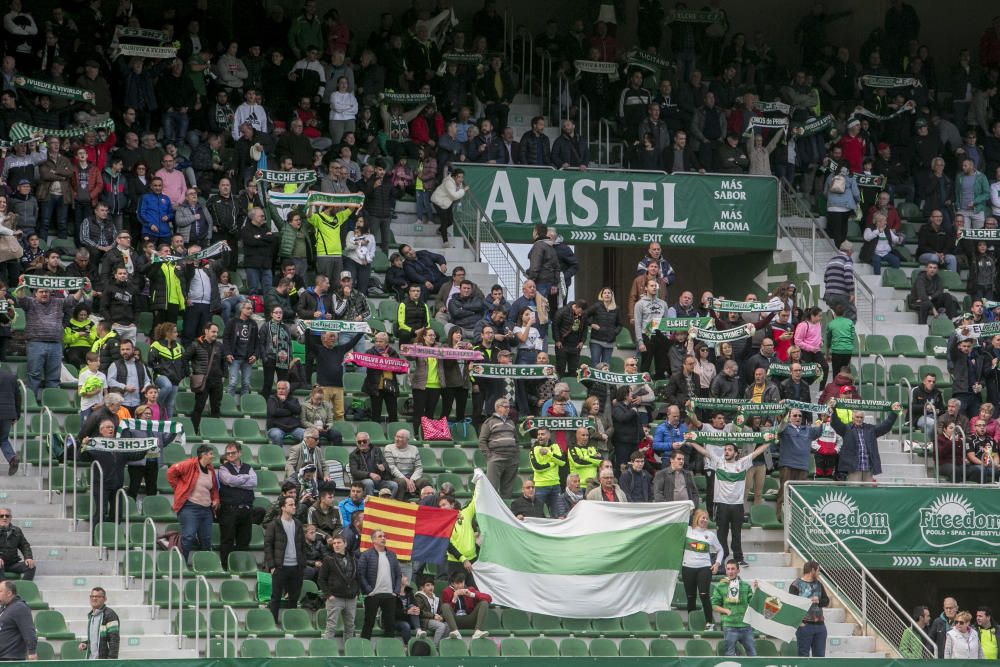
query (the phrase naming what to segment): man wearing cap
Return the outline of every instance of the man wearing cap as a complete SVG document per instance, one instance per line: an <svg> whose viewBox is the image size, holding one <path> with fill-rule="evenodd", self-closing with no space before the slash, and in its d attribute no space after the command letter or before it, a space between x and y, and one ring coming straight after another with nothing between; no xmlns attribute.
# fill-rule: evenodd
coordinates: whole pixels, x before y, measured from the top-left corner
<svg viewBox="0 0 1000 667"><path fill-rule="evenodd" d="M352 273L345 270L340 273L338 286L334 287L331 293L331 298L334 319L356 322L364 322L372 315L366 296L359 290L354 288ZM363 337L355 340L353 348L362 353L367 349L368 345ZM341 332L338 338L338 344L344 345L351 341L353 334L346 332Z"/></svg>

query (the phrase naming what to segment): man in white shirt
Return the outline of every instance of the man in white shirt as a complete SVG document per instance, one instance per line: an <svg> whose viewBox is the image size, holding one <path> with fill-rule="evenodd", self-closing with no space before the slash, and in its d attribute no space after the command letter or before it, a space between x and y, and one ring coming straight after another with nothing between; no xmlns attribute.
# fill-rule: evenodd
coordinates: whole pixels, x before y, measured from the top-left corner
<svg viewBox="0 0 1000 667"><path fill-rule="evenodd" d="M396 592L401 590L402 573L395 553L386 549L386 537L383 530L374 530L371 536L372 548L363 552L358 561L358 572L365 605L365 619L361 637L365 639L371 638L377 612L381 614L381 623L385 636L390 637L394 636L397 604Z"/></svg>

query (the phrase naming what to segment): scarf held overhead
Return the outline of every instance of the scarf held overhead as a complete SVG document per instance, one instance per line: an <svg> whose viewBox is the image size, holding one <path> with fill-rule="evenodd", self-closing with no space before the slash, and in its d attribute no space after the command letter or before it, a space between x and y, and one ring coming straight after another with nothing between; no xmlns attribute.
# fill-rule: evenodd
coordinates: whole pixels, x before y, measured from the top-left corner
<svg viewBox="0 0 1000 667"><path fill-rule="evenodd" d="M165 256L154 255L152 259L153 264L169 262L174 263L191 262L195 262L211 258L231 249L226 241L220 241L202 250L182 257L169 255Z"/></svg>
<svg viewBox="0 0 1000 667"><path fill-rule="evenodd" d="M99 451L120 451L125 452L152 451L158 449L159 443L158 438L102 438L96 437L88 440L83 449Z"/></svg>
<svg viewBox="0 0 1000 667"><path fill-rule="evenodd" d="M31 274L22 274L21 279L23 285L31 289L45 289L75 291L83 289L86 279L82 277L52 276L47 276Z"/></svg>
<svg viewBox="0 0 1000 667"><path fill-rule="evenodd" d="M82 102L93 102L94 98L94 94L90 91L79 88L61 85L46 81L20 76L15 76L13 80L15 86L39 95L45 95L64 98Z"/></svg>
<svg viewBox="0 0 1000 667"><path fill-rule="evenodd" d="M73 138L82 136L87 133L103 129L113 132L115 128L114 120L109 119L96 124L64 129L53 129L43 128L19 122L14 123L10 130L10 138L12 143L22 143L48 136L54 136L62 138Z"/></svg>
<svg viewBox="0 0 1000 667"><path fill-rule="evenodd" d="M330 320L300 320L306 328L313 331L343 333L371 333L370 325L363 321L353 321L329 319Z"/></svg>
<svg viewBox="0 0 1000 667"><path fill-rule="evenodd" d="M766 302L754 301L753 302L718 299L713 299L713 309L718 312L779 312L785 308L786 304L777 298L773 298Z"/></svg>
<svg viewBox="0 0 1000 667"><path fill-rule="evenodd" d="M754 336L755 328L753 324L748 324L725 330L711 330L699 328L694 332L694 338L708 342L730 342Z"/></svg>
<svg viewBox="0 0 1000 667"><path fill-rule="evenodd" d="M520 426L520 432L524 434L544 428L550 431L574 431L579 428L586 428L593 431L595 427L593 418L587 417L541 417L529 416L523 420Z"/></svg>

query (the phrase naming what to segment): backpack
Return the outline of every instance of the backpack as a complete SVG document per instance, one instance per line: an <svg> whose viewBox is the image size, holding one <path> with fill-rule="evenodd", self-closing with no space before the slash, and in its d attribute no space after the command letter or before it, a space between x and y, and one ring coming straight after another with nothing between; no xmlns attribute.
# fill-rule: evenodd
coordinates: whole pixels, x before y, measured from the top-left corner
<svg viewBox="0 0 1000 667"><path fill-rule="evenodd" d="M833 176L829 189L829 192L835 194L845 194L847 187L846 177L842 174L839 173Z"/></svg>

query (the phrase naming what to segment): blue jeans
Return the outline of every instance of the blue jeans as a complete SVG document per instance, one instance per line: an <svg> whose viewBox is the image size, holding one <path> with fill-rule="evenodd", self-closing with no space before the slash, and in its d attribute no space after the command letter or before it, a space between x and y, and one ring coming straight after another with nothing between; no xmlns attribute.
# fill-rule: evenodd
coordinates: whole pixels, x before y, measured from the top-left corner
<svg viewBox="0 0 1000 667"><path fill-rule="evenodd" d="M957 271L957 261L955 255L950 254L946 254L944 258L944 264L946 269L950 271ZM937 253L924 253L917 258L920 264L924 265L932 261L940 263Z"/></svg>
<svg viewBox="0 0 1000 667"><path fill-rule="evenodd" d="M563 500L561 492L562 490L559 484L554 484L556 485L536 487L535 499L544 504L548 507L550 518L558 518L566 515L566 511L565 504Z"/></svg>
<svg viewBox="0 0 1000 667"><path fill-rule="evenodd" d="M246 394L250 393L250 386L252 366L247 360L235 359L229 366L228 393L235 395Z"/></svg>
<svg viewBox="0 0 1000 667"><path fill-rule="evenodd" d="M872 261L873 270L875 275L880 275L882 264L886 264L894 268L900 268L900 259L897 255L890 253L883 257L878 256L877 254L873 254Z"/></svg>
<svg viewBox="0 0 1000 667"><path fill-rule="evenodd" d="M9 436L14 424L13 420L0 420L0 450L8 462L9 462L17 455L10 441Z"/></svg>
<svg viewBox="0 0 1000 667"><path fill-rule="evenodd" d="M272 288L272 274L270 269L264 268L255 268L245 267L248 288L250 293L255 294L262 295Z"/></svg>
<svg viewBox="0 0 1000 667"><path fill-rule="evenodd" d="M354 346L352 350L359 353L365 353L369 349L371 345L365 338L361 338ZM349 343L354 334L348 333L339 333L337 345L344 345Z"/></svg>
<svg viewBox="0 0 1000 667"><path fill-rule="evenodd" d="M164 143L173 143L179 146L184 140L187 134L189 123L189 118L187 113L183 113L179 111L168 111L163 114L162 120L163 126L163 135Z"/></svg>
<svg viewBox="0 0 1000 667"><path fill-rule="evenodd" d="M433 212L430 200L430 194L426 190L416 191L416 216L418 221L429 222L432 220Z"/></svg>
<svg viewBox="0 0 1000 667"><path fill-rule="evenodd" d="M923 429L926 437L929 438L933 437L935 422L932 415L930 414L919 417L916 426Z"/></svg>
<svg viewBox="0 0 1000 667"><path fill-rule="evenodd" d="M304 435L304 428L296 428L290 431L285 431L279 428L269 428L267 434L269 439L272 444L281 446L286 435L291 436L298 442L302 440Z"/></svg>
<svg viewBox="0 0 1000 667"><path fill-rule="evenodd" d="M237 295L222 300L222 316L224 322L229 322L238 312L240 305L248 299L242 295Z"/></svg>
<svg viewBox="0 0 1000 667"><path fill-rule="evenodd" d="M26 345L27 361L28 386L35 395L37 400L41 400L40 387L58 387L60 382L61 367L63 356L63 344L58 342L28 341Z"/></svg>
<svg viewBox="0 0 1000 667"><path fill-rule="evenodd" d="M613 355L614 349L613 347L607 348L590 341L590 352L591 360L590 365L595 368L601 363L608 363L609 365Z"/></svg>
<svg viewBox="0 0 1000 667"><path fill-rule="evenodd" d="M158 398L157 402L164 411L166 417L171 417L174 412L174 407L178 389L165 375L160 375L156 377L155 384L159 390Z"/></svg>
<svg viewBox="0 0 1000 667"><path fill-rule="evenodd" d="M37 231L40 238L44 240L48 240L48 234L53 213L55 211L57 224L57 233L61 238L65 238L68 232L67 227L67 220L68 210L63 195L56 196L50 195L45 201L40 203L41 209L41 213Z"/></svg>
<svg viewBox="0 0 1000 667"><path fill-rule="evenodd" d="M386 488L390 490L393 497L395 496L398 488L397 482L390 480L383 479L377 482L369 478L368 479L359 480L364 488L366 498L367 496L376 496L377 491L383 488Z"/></svg>
<svg viewBox="0 0 1000 667"><path fill-rule="evenodd" d="M828 632L824 623L803 623L796 631L797 652L799 657L825 657L825 648Z"/></svg>
<svg viewBox="0 0 1000 667"><path fill-rule="evenodd" d="M744 647L747 656L756 656L756 650L753 637L753 629L748 626L740 628L732 628L728 627L724 628L724 655L729 656L737 656L736 647L737 642Z"/></svg>
<svg viewBox="0 0 1000 667"><path fill-rule="evenodd" d="M213 517L212 507L205 507L186 501L178 513L178 517L181 529L181 549L182 555L186 562L195 542L199 543L199 550L206 551L211 551L211 544Z"/></svg>

